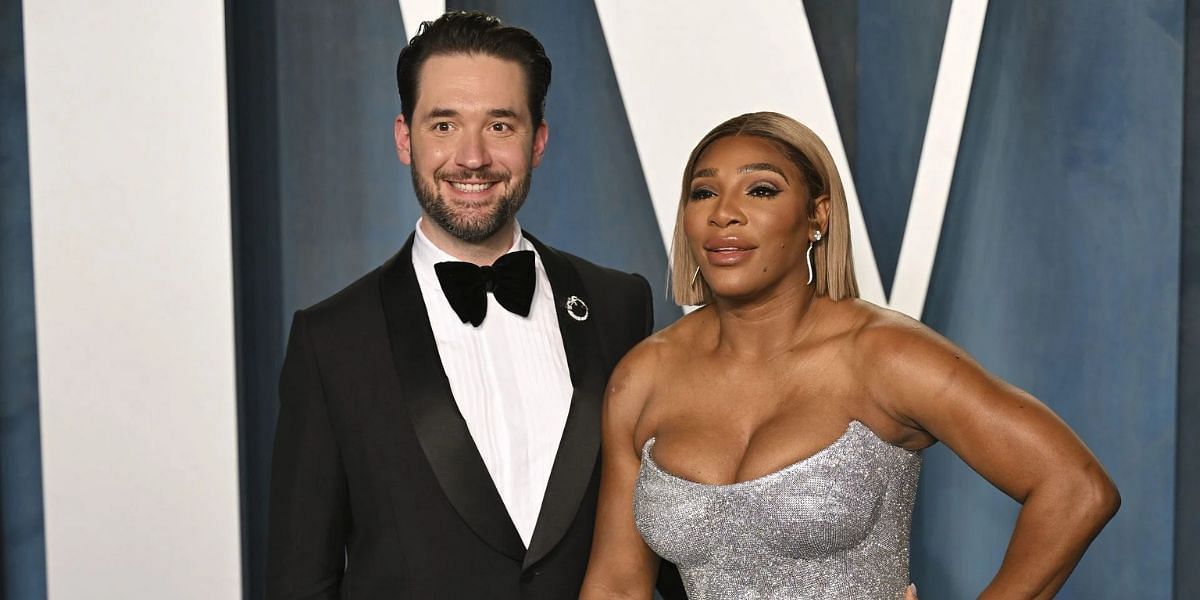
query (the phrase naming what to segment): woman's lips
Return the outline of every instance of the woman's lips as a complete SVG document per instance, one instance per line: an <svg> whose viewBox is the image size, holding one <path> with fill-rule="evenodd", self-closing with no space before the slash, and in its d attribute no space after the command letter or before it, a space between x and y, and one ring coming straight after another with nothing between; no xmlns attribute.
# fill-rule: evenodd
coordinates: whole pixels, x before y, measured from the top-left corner
<svg viewBox="0 0 1200 600"><path fill-rule="evenodd" d="M754 247L738 245L715 245L711 247L706 246L705 250L708 261L711 265L720 266L732 266L740 263L748 259L754 250Z"/></svg>

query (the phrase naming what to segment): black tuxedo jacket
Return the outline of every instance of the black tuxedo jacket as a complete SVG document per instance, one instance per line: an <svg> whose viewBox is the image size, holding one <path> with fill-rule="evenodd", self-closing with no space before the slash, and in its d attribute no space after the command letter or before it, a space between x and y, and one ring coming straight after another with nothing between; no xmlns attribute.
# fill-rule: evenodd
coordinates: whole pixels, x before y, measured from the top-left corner
<svg viewBox="0 0 1200 600"><path fill-rule="evenodd" d="M530 547L525 549L458 410L441 363L411 261L412 236L395 257L334 296L295 315L280 383L281 402L271 477L267 578L269 599L482 598L510 599L577 598L591 545L599 478L600 410L606 380L620 357L652 330L649 285L641 277L606 269L546 246L528 236L538 250L552 287L574 395ZM583 300L589 311L587 320L574 320L564 308L571 295ZM676 577L668 566L663 591L670 597L684 597Z"/></svg>

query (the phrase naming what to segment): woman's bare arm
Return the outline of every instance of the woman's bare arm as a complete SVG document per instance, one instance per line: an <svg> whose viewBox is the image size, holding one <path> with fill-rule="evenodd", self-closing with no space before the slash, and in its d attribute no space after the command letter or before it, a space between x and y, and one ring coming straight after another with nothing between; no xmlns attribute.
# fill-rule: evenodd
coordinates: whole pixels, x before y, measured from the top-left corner
<svg viewBox="0 0 1200 600"><path fill-rule="evenodd" d="M895 318L863 330L859 337L860 370L866 377L873 399L898 421L942 441L980 475L1023 505L999 572L979 597L983 598L1053 598L1092 541L1121 504L1117 489L1093 454L1062 420L1036 398L990 375L962 351L918 322Z"/></svg>
<svg viewBox="0 0 1200 600"><path fill-rule="evenodd" d="M653 339L636 346L614 369L605 397L602 419L601 481L594 537L588 568L581 592L580 600L617 599L649 600L653 595L653 589L658 570L659 559L646 545L635 528L633 510L633 493L641 460L634 439L635 425L652 391L654 362Z"/></svg>

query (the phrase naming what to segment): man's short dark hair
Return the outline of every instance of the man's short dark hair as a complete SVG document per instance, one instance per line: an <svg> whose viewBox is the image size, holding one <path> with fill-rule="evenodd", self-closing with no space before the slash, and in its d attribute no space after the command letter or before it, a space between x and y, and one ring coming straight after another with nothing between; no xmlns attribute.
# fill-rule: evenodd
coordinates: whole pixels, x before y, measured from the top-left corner
<svg viewBox="0 0 1200 600"><path fill-rule="evenodd" d="M447 13L436 20L423 22L417 33L399 55L396 70L398 89L401 100L401 111L406 121L411 124L417 100L419 73L426 60L434 55L474 54L490 56L515 62L521 66L526 76L529 109L535 126L543 122L545 101L551 78L551 63L541 43L530 33L523 29L505 25L496 17L480 12L466 12L456 11Z"/></svg>

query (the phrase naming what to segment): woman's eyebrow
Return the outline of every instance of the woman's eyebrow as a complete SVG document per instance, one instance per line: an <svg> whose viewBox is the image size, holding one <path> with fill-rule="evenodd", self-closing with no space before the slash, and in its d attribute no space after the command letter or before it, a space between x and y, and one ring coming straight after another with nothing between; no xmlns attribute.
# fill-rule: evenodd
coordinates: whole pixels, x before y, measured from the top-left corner
<svg viewBox="0 0 1200 600"><path fill-rule="evenodd" d="M787 177L780 168L770 163L761 162L759 163L753 163L742 166L737 171L737 173L741 174L759 171L768 171L773 172L784 178L785 182L790 183Z"/></svg>

